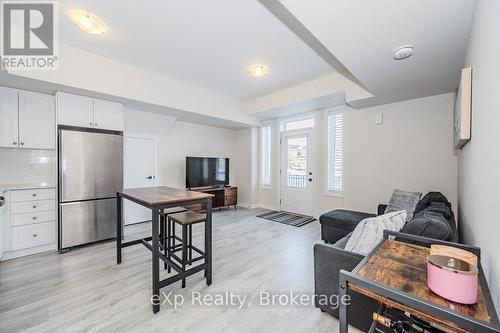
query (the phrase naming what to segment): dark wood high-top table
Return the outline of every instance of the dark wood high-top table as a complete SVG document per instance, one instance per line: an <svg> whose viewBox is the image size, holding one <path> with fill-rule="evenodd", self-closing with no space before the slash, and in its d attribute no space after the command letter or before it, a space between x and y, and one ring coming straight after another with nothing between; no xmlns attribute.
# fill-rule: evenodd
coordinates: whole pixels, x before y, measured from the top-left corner
<svg viewBox="0 0 500 333"><path fill-rule="evenodd" d="M152 298L153 312L156 313L160 310L160 289L166 286L189 276L203 270L205 271L206 281L207 285L212 284L212 199L213 195L194 191L183 190L167 187L153 187L151 188L124 189L117 193L117 264L120 264L122 259L122 248L138 244L142 244L152 252ZM204 206L206 210L205 233L205 261L201 264L185 271L179 266L160 251L159 230L160 213L167 208L193 205L200 204ZM127 199L152 210L152 236L126 242L122 242L122 199ZM171 266L177 273L177 274L162 280L159 279L159 259Z"/></svg>

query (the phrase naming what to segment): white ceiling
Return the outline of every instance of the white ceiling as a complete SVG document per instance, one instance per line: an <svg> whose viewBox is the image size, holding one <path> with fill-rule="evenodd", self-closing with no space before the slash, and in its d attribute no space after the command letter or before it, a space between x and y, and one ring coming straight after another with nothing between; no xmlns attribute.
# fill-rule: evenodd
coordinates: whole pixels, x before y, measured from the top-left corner
<svg viewBox="0 0 500 333"><path fill-rule="evenodd" d="M265 94L309 80L334 73L333 69L261 4L256 0L214 0L210 1L190 0L153 0L149 1L127 0L60 0L60 32L61 42L97 54L151 71L239 99L245 99ZM98 36L89 35L79 30L69 19L67 14L69 9L79 8L92 12L102 18L108 25L110 29L106 35ZM264 63L270 67L270 75L259 79L253 78L247 72L247 66L258 62Z"/></svg>
<svg viewBox="0 0 500 333"><path fill-rule="evenodd" d="M55 95L56 92L61 91L94 98L102 99L121 103L128 109L163 114L177 119L177 120L210 126L234 129L239 129L249 127L249 123L244 123L210 115L192 112L140 101L128 98L118 97L113 95L109 95L93 90L86 90L65 85L62 85L20 76L8 74L5 70L0 70L0 86L3 86L42 93Z"/></svg>
<svg viewBox="0 0 500 333"><path fill-rule="evenodd" d="M460 69L463 64L473 10L474 0L310 0L280 0L283 5L376 97L369 100L358 103L357 107L380 104L456 91L458 85ZM406 44L413 44L415 48L414 56L404 61L396 61L392 59L393 49ZM269 7L275 6L278 0L260 0Z"/></svg>

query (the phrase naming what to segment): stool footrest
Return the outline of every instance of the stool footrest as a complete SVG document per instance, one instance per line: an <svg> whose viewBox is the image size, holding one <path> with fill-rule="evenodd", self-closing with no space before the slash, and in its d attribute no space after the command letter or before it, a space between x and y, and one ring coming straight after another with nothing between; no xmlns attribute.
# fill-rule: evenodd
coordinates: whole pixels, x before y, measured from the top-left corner
<svg viewBox="0 0 500 333"><path fill-rule="evenodd" d="M191 264L194 262L204 259L206 257L203 255L201 255L197 257L190 260L186 261L186 264L190 265ZM170 254L172 260L173 259L176 260L177 263L180 264L182 263L182 258L173 253Z"/></svg>
<svg viewBox="0 0 500 333"><path fill-rule="evenodd" d="M182 272L178 274L160 281L160 288L162 288L180 280L184 279L189 276L205 269L206 269L206 264L204 263Z"/></svg>

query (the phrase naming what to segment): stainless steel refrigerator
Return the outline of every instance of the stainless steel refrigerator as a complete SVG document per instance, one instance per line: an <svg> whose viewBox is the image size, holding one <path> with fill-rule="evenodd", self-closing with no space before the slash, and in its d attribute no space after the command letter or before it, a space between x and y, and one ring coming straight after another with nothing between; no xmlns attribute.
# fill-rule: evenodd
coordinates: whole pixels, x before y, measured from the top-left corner
<svg viewBox="0 0 500 333"><path fill-rule="evenodd" d="M123 138L121 133L80 131L68 129L58 129L59 203L59 250L102 240L109 239L116 236L116 191L122 188L123 180Z"/></svg>

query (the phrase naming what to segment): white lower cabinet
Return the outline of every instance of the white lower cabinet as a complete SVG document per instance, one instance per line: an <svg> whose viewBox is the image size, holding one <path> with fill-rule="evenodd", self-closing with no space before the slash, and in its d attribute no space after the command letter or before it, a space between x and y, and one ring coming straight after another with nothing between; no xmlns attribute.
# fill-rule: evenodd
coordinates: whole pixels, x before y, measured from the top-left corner
<svg viewBox="0 0 500 333"><path fill-rule="evenodd" d="M40 200L55 199L55 189L50 188L48 189L40 189L26 190L22 190L12 191L11 196L11 202L20 202L27 201Z"/></svg>
<svg viewBox="0 0 500 333"><path fill-rule="evenodd" d="M23 256L56 249L57 232L56 195L55 188L44 188L42 189L34 189L12 190L6 195L7 203L6 205L7 211L4 217L7 217L2 227L4 231L4 244L2 260L10 259Z"/></svg>
<svg viewBox="0 0 500 333"><path fill-rule="evenodd" d="M11 216L11 227L32 224L39 224L39 223L55 221L56 219L56 214L55 209L51 211L41 212L29 213L19 214L15 214Z"/></svg>
<svg viewBox="0 0 500 333"><path fill-rule="evenodd" d="M12 249L13 251L40 246L50 244L55 242L55 232L54 234L55 222L53 221L51 222L46 222L38 224L13 227L11 227L11 239Z"/></svg>
<svg viewBox="0 0 500 333"><path fill-rule="evenodd" d="M11 215L13 214L32 213L46 211L55 209L55 200L36 200L28 202L11 202Z"/></svg>

